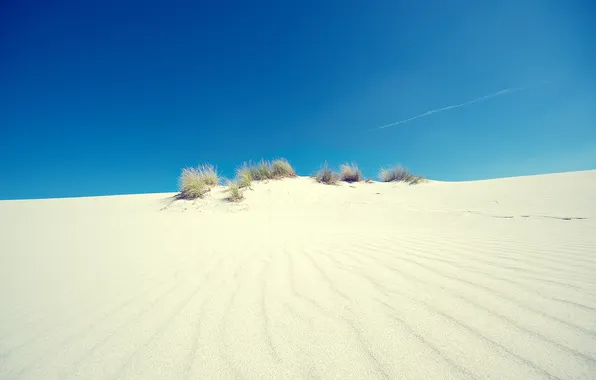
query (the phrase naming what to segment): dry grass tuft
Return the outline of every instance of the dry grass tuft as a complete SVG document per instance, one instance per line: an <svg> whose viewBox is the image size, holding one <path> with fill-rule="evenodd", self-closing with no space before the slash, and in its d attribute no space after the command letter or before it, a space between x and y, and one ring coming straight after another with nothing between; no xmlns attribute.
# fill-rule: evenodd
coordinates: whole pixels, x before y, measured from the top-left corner
<svg viewBox="0 0 596 380"><path fill-rule="evenodd" d="M216 186L219 182L219 177L216 169L210 164L201 165L196 168L184 168L179 179L179 186L180 192L177 198L184 199L191 199L202 198L206 193L210 191L211 187Z"/></svg>
<svg viewBox="0 0 596 380"><path fill-rule="evenodd" d="M353 182L359 182L361 179L361 173L356 163L349 164L345 163L340 166L340 180L343 181L352 183Z"/></svg>
<svg viewBox="0 0 596 380"><path fill-rule="evenodd" d="M331 185L336 184L339 180L339 175L331 170L328 166L327 162L325 162L325 163L321 169L316 173L314 177L317 182L326 184Z"/></svg>
<svg viewBox="0 0 596 380"><path fill-rule="evenodd" d="M240 188L249 187L251 186L253 178L251 168L251 167L247 165L249 164L243 163L243 165L236 170L236 181L238 185Z"/></svg>
<svg viewBox="0 0 596 380"><path fill-rule="evenodd" d="M220 181L219 176L217 172L217 170L213 165L207 164L206 165L202 165L198 167L198 171L200 175L203 179L206 185L211 186L216 186L218 185Z"/></svg>
<svg viewBox="0 0 596 380"><path fill-rule="evenodd" d="M180 193L178 197L181 199L191 199L202 198L210 189L210 187L205 181L199 170L194 168L184 168L180 177L179 180Z"/></svg>
<svg viewBox="0 0 596 380"><path fill-rule="evenodd" d="M251 181L254 180L258 181L261 180L280 179L285 178L295 177L296 175L295 171L290 164L285 158L280 158L273 161L273 162L262 160L257 164L246 164L240 169L244 170L244 177L250 176Z"/></svg>
<svg viewBox="0 0 596 380"><path fill-rule="evenodd" d="M270 179L272 178L271 165L269 161L262 160L257 164L253 164L249 165L249 169L252 179L257 181Z"/></svg>
<svg viewBox="0 0 596 380"><path fill-rule="evenodd" d="M244 199L244 196L241 189L240 185L236 182L229 181L228 185L228 189L227 190L230 194L227 199L228 200L232 202L239 202Z"/></svg>
<svg viewBox="0 0 596 380"><path fill-rule="evenodd" d="M279 158L272 162L263 160L256 164L250 163L243 163L236 171L236 178L234 182L230 182L228 186L229 186L230 195L229 200L234 201L239 201L244 198L240 190L244 188L250 187L253 181L287 178L296 176L296 173L288 161L284 158Z"/></svg>
<svg viewBox="0 0 596 380"><path fill-rule="evenodd" d="M271 172L272 178L278 179L285 178L295 177L296 175L295 171L289 162L284 158L280 158L275 160L271 164Z"/></svg>
<svg viewBox="0 0 596 380"><path fill-rule="evenodd" d="M397 165L386 169L382 168L379 174L379 178L384 182L405 182L411 185L420 183L424 181L424 177L411 174L407 168L403 168L399 165Z"/></svg>

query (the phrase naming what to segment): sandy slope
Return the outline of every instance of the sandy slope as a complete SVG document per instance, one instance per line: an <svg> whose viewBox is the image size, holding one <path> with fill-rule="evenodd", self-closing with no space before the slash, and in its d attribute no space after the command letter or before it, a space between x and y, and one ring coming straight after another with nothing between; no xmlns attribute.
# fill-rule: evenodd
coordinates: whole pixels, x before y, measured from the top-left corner
<svg viewBox="0 0 596 380"><path fill-rule="evenodd" d="M171 203L171 194L0 202L0 379L521 379L596 379L596 171L571 173L463 183L433 182L417 186L383 183L325 186L303 178L254 185L243 204L223 203L224 192L217 188L208 200Z"/></svg>

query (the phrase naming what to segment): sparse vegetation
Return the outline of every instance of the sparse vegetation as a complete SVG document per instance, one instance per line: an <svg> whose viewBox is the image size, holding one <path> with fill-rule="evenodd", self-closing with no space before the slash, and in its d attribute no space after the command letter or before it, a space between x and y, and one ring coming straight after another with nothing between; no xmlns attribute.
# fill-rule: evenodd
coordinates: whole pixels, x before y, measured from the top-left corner
<svg viewBox="0 0 596 380"><path fill-rule="evenodd" d="M240 187L238 183L230 181L228 184L228 188L227 190L230 194L227 199L228 200L232 202L239 202L244 199L244 196Z"/></svg>
<svg viewBox="0 0 596 380"><path fill-rule="evenodd" d="M424 177L411 174L407 168L403 168L399 165L385 169L386 168L380 169L379 178L384 182L405 182L411 185L417 184L424 181Z"/></svg>
<svg viewBox="0 0 596 380"><path fill-rule="evenodd" d="M236 177L234 181L228 183L230 195L229 199L235 201L243 200L241 189L251 186L253 181L288 178L297 176L295 172L288 160L284 158L280 158L272 161L273 162L262 160L258 164L245 163L236 170ZM191 199L202 198L212 187L217 186L220 182L220 178L215 167L211 165L207 164L192 168L184 168L179 179L179 190L178 199Z"/></svg>
<svg viewBox="0 0 596 380"><path fill-rule="evenodd" d="M228 200L235 202L241 201L244 197L242 190L250 187L253 181L268 180L295 177L296 173L286 158L279 158L272 161L267 161L263 159L258 163L243 163L236 171L236 179L227 183L229 195ZM220 179L215 167L209 164L191 168L184 168L179 179L179 190L178 199L195 199L204 197L212 188L220 183ZM317 182L331 185L336 184L340 181L350 182L358 182L364 180L356 163L346 163L341 165L338 173L330 169L326 161L324 165L312 176ZM424 177L412 174L405 168L398 165L388 168L382 168L379 174L380 180L384 182L404 182L411 185L420 183L425 181ZM373 183L370 177L365 183Z"/></svg>
<svg viewBox="0 0 596 380"><path fill-rule="evenodd" d="M329 169L328 165L325 161L325 163L321 169L316 173L314 177L317 182L332 185L332 184L336 184L339 180L339 175L331 170L332 169Z"/></svg>
<svg viewBox="0 0 596 380"><path fill-rule="evenodd" d="M291 177L295 177L296 175L294 170L288 161L284 158L280 158L270 162L262 159L258 164L244 163L236 170L236 180L228 183L228 189L230 196L226 199L236 202L241 201L244 197L241 190L251 186L253 180L257 181L261 180L278 179Z"/></svg>
<svg viewBox="0 0 596 380"><path fill-rule="evenodd" d="M339 176L341 181L350 182L359 182L361 179L361 173L356 163L351 164L345 163L340 166L340 172Z"/></svg>

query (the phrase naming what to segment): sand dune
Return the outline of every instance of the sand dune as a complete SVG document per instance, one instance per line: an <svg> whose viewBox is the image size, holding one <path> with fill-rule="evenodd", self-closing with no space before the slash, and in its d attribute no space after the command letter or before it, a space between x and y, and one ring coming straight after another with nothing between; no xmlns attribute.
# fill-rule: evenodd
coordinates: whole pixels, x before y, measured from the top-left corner
<svg viewBox="0 0 596 380"><path fill-rule="evenodd" d="M542 379L596 379L596 171L581 172L459 183L431 182L415 186L385 183L327 186L302 178L254 184L242 204L225 203L223 188L216 188L205 200L173 202L172 194L162 194L0 202L0 379Z"/></svg>

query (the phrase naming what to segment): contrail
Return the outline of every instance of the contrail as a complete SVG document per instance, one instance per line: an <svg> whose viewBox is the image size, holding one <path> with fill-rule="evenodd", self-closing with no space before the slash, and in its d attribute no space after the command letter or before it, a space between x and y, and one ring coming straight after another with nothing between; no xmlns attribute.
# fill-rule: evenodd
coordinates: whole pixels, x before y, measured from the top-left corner
<svg viewBox="0 0 596 380"><path fill-rule="evenodd" d="M515 87L504 89L488 95L458 104L431 110L421 114L399 121L379 127L371 129L369 130L377 130L386 128L409 122L433 114L453 109L470 105L476 103L482 102L490 99L496 97L521 91L525 90L529 87Z"/></svg>

